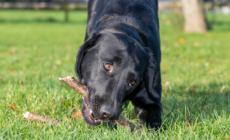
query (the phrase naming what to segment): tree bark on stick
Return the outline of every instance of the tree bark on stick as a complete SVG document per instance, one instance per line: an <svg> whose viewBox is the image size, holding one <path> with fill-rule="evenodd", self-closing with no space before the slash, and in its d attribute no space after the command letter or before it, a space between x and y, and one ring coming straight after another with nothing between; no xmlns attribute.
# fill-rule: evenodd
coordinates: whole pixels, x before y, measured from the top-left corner
<svg viewBox="0 0 230 140"><path fill-rule="evenodd" d="M183 10L185 20L185 24L184 31L187 32L194 32L199 33L206 32L209 28L209 26L206 17L205 18L205 13L203 5L203 0L182 0Z"/></svg>
<svg viewBox="0 0 230 140"><path fill-rule="evenodd" d="M52 123L50 124L60 126L61 121L57 120L57 119L44 116L45 115L38 114L31 112L25 112L27 113L23 114L25 118L29 121L39 121L45 123Z"/></svg>

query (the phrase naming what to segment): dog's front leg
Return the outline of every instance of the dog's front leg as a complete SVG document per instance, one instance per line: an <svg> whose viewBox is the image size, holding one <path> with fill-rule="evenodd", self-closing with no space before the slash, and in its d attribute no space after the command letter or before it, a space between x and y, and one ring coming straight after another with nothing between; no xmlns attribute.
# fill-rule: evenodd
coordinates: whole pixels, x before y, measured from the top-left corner
<svg viewBox="0 0 230 140"><path fill-rule="evenodd" d="M137 117L141 123L142 124L146 124L147 127L151 127L153 129L158 130L160 128L162 120L161 117L161 105L155 104L153 105L149 105L144 107L136 106L136 111L137 109L138 113Z"/></svg>

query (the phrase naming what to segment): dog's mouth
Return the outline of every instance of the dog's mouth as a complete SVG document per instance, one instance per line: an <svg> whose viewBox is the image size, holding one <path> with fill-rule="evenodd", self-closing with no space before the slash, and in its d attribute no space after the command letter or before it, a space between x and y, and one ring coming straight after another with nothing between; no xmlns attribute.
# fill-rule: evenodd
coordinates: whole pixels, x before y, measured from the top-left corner
<svg viewBox="0 0 230 140"><path fill-rule="evenodd" d="M102 120L96 118L93 113L91 108L89 107L88 100L84 98L82 98L83 108L82 106L82 111L83 117L86 123L88 123L90 125L94 126L98 125L102 123Z"/></svg>

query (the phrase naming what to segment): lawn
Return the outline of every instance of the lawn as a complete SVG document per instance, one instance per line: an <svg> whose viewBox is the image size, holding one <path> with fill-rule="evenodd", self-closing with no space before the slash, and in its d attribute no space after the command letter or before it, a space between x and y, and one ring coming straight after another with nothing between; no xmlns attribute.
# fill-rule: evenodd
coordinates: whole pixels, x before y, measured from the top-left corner
<svg viewBox="0 0 230 140"><path fill-rule="evenodd" d="M78 48L84 41L87 11L74 11L70 12L70 21L66 23L63 20L63 12L59 11L39 11L1 10L0 13L0 139L144 139L230 139L230 20L230 15L208 14L209 20L212 24L213 30L206 33L200 34L182 33L182 22L177 22L176 17L171 14L160 14L162 61L161 66L163 91L162 93L163 115L163 124L166 129L158 132L150 132L146 130L130 132L125 128L118 126L118 129L112 129L105 125L94 127L88 126L80 117L74 121L70 119L71 113L73 109L81 110L81 97L71 89L62 83L58 81L58 77L65 77L69 75L75 76L74 68L75 62L75 58ZM37 122L29 122L23 119L23 113L29 111L34 112L69 122L71 127L68 124L64 123L59 127ZM139 123L136 119L136 113L133 109L133 105L129 103L127 108L123 109L122 115L138 125ZM16 109L10 109L10 105L16 106Z"/></svg>

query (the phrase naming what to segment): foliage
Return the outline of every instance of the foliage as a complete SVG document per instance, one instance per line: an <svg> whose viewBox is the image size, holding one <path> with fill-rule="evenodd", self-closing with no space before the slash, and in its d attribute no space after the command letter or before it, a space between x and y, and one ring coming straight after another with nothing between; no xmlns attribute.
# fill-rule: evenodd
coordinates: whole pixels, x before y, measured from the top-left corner
<svg viewBox="0 0 230 140"><path fill-rule="evenodd" d="M69 75L75 75L74 70L75 57L79 46L84 41L87 13L84 11L71 11L69 22L65 23L63 19L62 11L38 11L2 10L0 16L0 107L0 139L159 139L229 139L230 135L230 93L230 54L229 42L230 34L229 17L221 14L216 15L210 14L209 19L215 18L213 25L213 30L204 34L186 34L179 30L180 27L174 22L175 18L172 14L160 14L162 54L162 61L161 65L163 93L162 92L163 115L163 124L166 129L161 132L150 132L145 129L141 132L131 132L121 127L112 130L109 126L103 125L96 127L92 127L85 124L82 118L72 121L69 117L74 108L79 110L81 107L81 97L71 89L59 81L57 77L65 77ZM71 129L68 124L64 124L60 127L45 125L38 122L26 122L21 115L27 111L31 111L60 119L71 123ZM138 124L136 118L136 114L131 103L129 103L128 107L123 109L122 115L132 121Z"/></svg>

